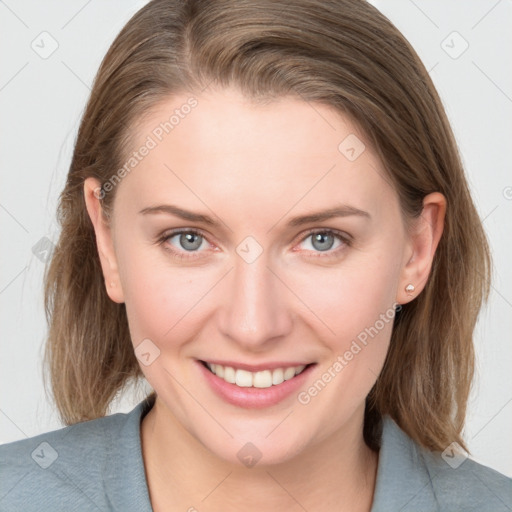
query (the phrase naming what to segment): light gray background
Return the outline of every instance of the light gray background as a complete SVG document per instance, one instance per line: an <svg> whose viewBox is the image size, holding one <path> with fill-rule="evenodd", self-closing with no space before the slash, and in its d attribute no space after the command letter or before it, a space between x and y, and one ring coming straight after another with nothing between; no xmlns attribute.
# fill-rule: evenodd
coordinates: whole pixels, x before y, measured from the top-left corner
<svg viewBox="0 0 512 512"><path fill-rule="evenodd" d="M42 385L41 358L46 329L43 307L42 280L44 265L31 249L45 236L55 243L59 237L55 218L57 199L65 181L80 117L89 94L92 80L108 47L124 24L145 2L84 0L39 2L8 0L0 3L0 153L1 177L0 200L0 306L1 346L0 369L0 442L12 441L61 427L55 411L46 398ZM469 407L465 436L474 459L512 477L512 381L511 377L512 283L511 269L512 177L510 170L510 153L512 142L512 4L511 0L434 1L418 0L373 0L373 4L392 20L417 50L440 93L457 138L478 209L490 239L495 263L494 283L489 305L482 312L476 333L477 375ZM125 395L114 404L113 411L128 411L141 397L141 390L135 396ZM58 47L50 56L44 55L57 43Z"/></svg>

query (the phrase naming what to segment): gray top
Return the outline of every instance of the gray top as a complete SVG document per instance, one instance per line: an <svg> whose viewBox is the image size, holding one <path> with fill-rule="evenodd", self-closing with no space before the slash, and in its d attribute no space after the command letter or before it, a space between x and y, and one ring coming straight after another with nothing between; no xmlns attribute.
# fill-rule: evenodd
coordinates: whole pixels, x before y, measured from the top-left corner
<svg viewBox="0 0 512 512"><path fill-rule="evenodd" d="M128 414L117 414L67 427L45 434L0 446L0 512L92 511L151 512L140 441L140 422L153 403L145 399ZM371 512L491 511L496 512L512 511L512 479L462 456L455 450L449 449L442 453L426 451L406 435L389 416L384 416L374 501Z"/></svg>

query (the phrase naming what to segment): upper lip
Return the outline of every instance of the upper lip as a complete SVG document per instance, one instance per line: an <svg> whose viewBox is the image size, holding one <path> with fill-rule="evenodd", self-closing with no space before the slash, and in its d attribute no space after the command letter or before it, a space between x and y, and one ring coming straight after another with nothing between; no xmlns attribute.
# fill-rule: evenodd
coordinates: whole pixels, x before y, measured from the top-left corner
<svg viewBox="0 0 512 512"><path fill-rule="evenodd" d="M252 372L256 372L266 370L271 370L279 368L285 368L301 366L305 366L315 363L309 362L283 361L263 363L253 365L231 361L215 360L201 360L204 362L211 364L217 364L221 365L225 367L232 367L235 369L240 369Z"/></svg>

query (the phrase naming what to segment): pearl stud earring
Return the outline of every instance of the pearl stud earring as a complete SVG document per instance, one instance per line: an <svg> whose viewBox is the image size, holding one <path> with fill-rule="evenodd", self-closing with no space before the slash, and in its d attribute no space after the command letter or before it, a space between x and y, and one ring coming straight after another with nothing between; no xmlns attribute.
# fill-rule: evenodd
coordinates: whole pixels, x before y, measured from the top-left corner
<svg viewBox="0 0 512 512"><path fill-rule="evenodd" d="M410 295L411 294L414 292L415 288L416 287L412 284L408 284L405 288L406 293Z"/></svg>

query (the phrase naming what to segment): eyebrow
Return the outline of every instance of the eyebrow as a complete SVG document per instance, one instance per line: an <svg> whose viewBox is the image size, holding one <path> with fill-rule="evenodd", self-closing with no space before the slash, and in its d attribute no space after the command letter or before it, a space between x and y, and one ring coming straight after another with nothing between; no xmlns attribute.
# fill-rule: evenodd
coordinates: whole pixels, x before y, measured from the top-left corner
<svg viewBox="0 0 512 512"><path fill-rule="evenodd" d="M342 205L328 209L294 217L287 222L288 227L295 227L306 224L323 221L338 217L359 216L364 218L371 219L371 215L365 211L349 205ZM216 227L219 223L209 216L204 214L197 213L172 205L158 205L156 206L146 207L138 213L143 215L163 213L173 215L188 221L202 223Z"/></svg>
<svg viewBox="0 0 512 512"><path fill-rule="evenodd" d="M214 226L219 224L207 215L192 212L178 207L173 205L159 205L143 208L139 213L144 215L149 214L155 214L164 213L176 216L181 218L185 220L196 222L200 222Z"/></svg>
<svg viewBox="0 0 512 512"><path fill-rule="evenodd" d="M371 219L371 215L365 211L349 205L341 205L326 210L315 212L292 218L288 223L288 226L293 227L315 222L319 222L337 217L359 216L364 218Z"/></svg>

